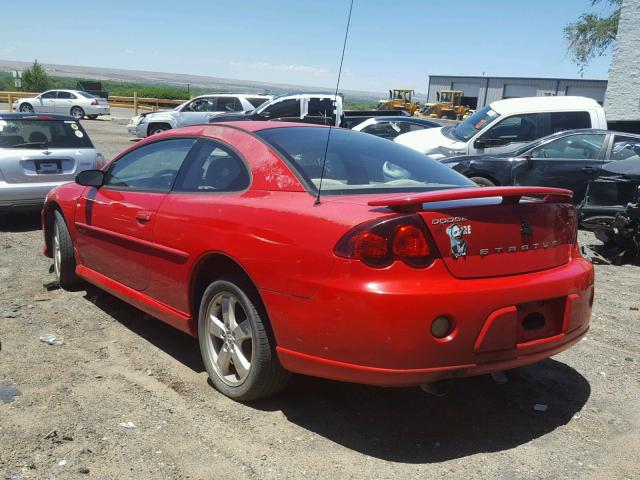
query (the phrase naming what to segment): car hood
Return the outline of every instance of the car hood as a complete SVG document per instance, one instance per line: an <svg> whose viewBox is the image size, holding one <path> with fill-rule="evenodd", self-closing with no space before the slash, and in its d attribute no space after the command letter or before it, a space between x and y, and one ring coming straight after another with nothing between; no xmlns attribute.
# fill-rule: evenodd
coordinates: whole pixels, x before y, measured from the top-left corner
<svg viewBox="0 0 640 480"><path fill-rule="evenodd" d="M394 141L398 143L430 156L435 159L437 159L459 155L467 152L467 143L455 140L443 134L445 130L453 127L442 127L440 128L431 128L403 134L396 137Z"/></svg>

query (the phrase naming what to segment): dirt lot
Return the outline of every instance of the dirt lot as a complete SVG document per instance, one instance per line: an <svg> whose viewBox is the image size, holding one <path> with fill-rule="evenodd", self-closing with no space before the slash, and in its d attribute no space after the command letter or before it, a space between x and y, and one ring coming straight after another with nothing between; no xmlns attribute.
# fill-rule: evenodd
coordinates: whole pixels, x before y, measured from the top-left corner
<svg viewBox="0 0 640 480"><path fill-rule="evenodd" d="M278 397L249 405L237 404L220 395L208 384L197 342L96 289L73 293L45 290L42 283L51 279L50 260L41 255L41 237L36 216L24 215L0 218L0 451L0 479L166 479L387 478L624 479L639 478L640 434L640 266L597 266L597 293L591 331L584 341L553 359L507 373L509 382L500 385L487 376L455 381L446 397L436 398L415 389L384 389L298 377ZM109 121L83 122L97 145L110 157L131 143L124 126ZM38 339L49 332L64 337L64 345L47 345ZM545 412L534 411L534 404L548 405ZM581 235L583 241L592 242L592 236ZM135 428L121 426L131 421Z"/></svg>

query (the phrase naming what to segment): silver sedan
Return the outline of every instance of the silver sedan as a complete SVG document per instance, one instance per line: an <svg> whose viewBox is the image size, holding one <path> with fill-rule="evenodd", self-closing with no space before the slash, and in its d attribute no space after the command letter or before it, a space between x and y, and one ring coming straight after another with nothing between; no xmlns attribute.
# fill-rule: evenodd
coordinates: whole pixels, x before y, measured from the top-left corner
<svg viewBox="0 0 640 480"><path fill-rule="evenodd" d="M72 90L50 90L32 98L20 98L13 103L13 110L23 113L54 113L66 115L70 115L78 120L86 116L90 119L94 119L101 115L110 115L110 108L107 100L95 96L84 91Z"/></svg>
<svg viewBox="0 0 640 480"><path fill-rule="evenodd" d="M67 115L39 115L16 113L0 113L0 213L5 210L40 208L48 192L60 184L72 181L77 173L84 170L100 168L105 164L105 158L94 146L79 122Z"/></svg>

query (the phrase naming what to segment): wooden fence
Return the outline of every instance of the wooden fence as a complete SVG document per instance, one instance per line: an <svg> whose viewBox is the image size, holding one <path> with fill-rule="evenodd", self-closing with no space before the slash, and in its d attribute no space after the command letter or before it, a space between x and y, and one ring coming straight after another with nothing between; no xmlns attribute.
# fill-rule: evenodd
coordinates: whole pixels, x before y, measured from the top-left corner
<svg viewBox="0 0 640 480"><path fill-rule="evenodd" d="M132 97L124 96L108 96L108 102L111 107L133 108L135 116L140 110L149 111L154 111L160 108L172 108L185 102L188 99L177 100L142 97L138 97L136 91ZM4 102L9 104L9 108L11 111L13 102L19 98L29 98L39 95L39 93L29 92L22 92L0 91L0 103Z"/></svg>

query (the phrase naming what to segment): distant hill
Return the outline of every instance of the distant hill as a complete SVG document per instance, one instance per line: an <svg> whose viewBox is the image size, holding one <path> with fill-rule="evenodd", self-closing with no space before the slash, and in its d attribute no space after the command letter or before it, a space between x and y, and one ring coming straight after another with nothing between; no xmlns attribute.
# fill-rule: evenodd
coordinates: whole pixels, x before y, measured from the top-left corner
<svg viewBox="0 0 640 480"><path fill-rule="evenodd" d="M192 87L205 88L210 88L216 91L240 91L250 93L265 93L276 94L307 91L326 92L331 89L318 87L282 84L196 75L108 68L51 64L42 64L52 76L64 77L85 78L99 80L114 80L162 85L175 85L184 86L189 83ZM348 100L359 100L374 101L381 98L385 98L388 94L384 93L341 89ZM22 70L30 66L31 62L0 60L0 71L9 72L13 70Z"/></svg>

